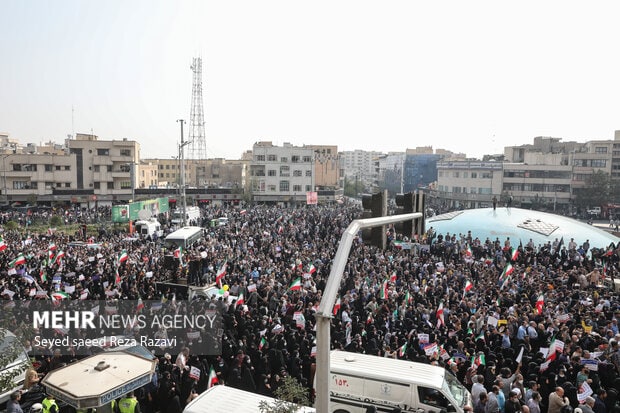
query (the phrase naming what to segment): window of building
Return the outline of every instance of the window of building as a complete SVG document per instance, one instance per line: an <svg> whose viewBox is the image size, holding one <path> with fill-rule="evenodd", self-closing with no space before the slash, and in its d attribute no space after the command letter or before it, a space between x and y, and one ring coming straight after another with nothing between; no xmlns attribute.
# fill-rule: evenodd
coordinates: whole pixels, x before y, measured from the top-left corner
<svg viewBox="0 0 620 413"><path fill-rule="evenodd" d="M289 166L285 165L284 165L280 167L280 176L282 177L286 177L290 176L290 170ZM287 180L286 182L288 182Z"/></svg>
<svg viewBox="0 0 620 413"><path fill-rule="evenodd" d="M282 192L288 192L289 190L289 181L287 180L281 180L279 184L279 191Z"/></svg>
<svg viewBox="0 0 620 413"><path fill-rule="evenodd" d="M453 173L453 177L455 178L459 178L459 173L460 172L456 171L454 172Z"/></svg>
<svg viewBox="0 0 620 413"><path fill-rule="evenodd" d="M491 192L491 188L478 188L478 193L481 194L485 194L485 195L493 193Z"/></svg>
<svg viewBox="0 0 620 413"><path fill-rule="evenodd" d="M33 189L38 189L38 182L34 181L33 181L31 182L30 183L30 188Z"/></svg>
<svg viewBox="0 0 620 413"><path fill-rule="evenodd" d="M443 171L438 171L438 177L443 177Z"/></svg>
<svg viewBox="0 0 620 413"><path fill-rule="evenodd" d="M58 182L55 184L56 188L62 188L62 183Z"/></svg>
<svg viewBox="0 0 620 413"><path fill-rule="evenodd" d="M471 172L471 178L473 179L477 178L477 172Z"/></svg>
<svg viewBox="0 0 620 413"><path fill-rule="evenodd" d="M121 181L120 186L121 189L128 189L132 187L131 182L132 181Z"/></svg>
<svg viewBox="0 0 620 413"><path fill-rule="evenodd" d="M29 189L29 182L27 181L13 181L13 189Z"/></svg>
<svg viewBox="0 0 620 413"><path fill-rule="evenodd" d="M102 156L109 156L109 149L108 149L101 148L97 149L97 155Z"/></svg>
<svg viewBox="0 0 620 413"><path fill-rule="evenodd" d="M305 175L307 177L311 177L312 175L312 170L306 170Z"/></svg>
<svg viewBox="0 0 620 413"><path fill-rule="evenodd" d="M112 165L106 165L106 168L107 172L112 172Z"/></svg>
<svg viewBox="0 0 620 413"><path fill-rule="evenodd" d="M53 170L53 165L51 164L45 164L44 168L45 172L52 172Z"/></svg>
<svg viewBox="0 0 620 413"><path fill-rule="evenodd" d="M131 156L131 150L129 149L121 149L120 152L120 156Z"/></svg>
<svg viewBox="0 0 620 413"><path fill-rule="evenodd" d="M53 182L45 182L45 188L48 189L52 189L53 187Z"/></svg>
<svg viewBox="0 0 620 413"><path fill-rule="evenodd" d="M297 155L293 155L291 158L291 162L293 163L297 163L300 162L300 157Z"/></svg>
<svg viewBox="0 0 620 413"><path fill-rule="evenodd" d="M65 188L70 188L71 186L71 184L67 182L66 184L65 182Z"/></svg>
<svg viewBox="0 0 620 413"><path fill-rule="evenodd" d="M256 155L255 158L256 161L260 162L264 162L265 160L265 155Z"/></svg>
<svg viewBox="0 0 620 413"><path fill-rule="evenodd" d="M492 173L490 172L482 172L481 174L481 178L486 179L491 179L492 177Z"/></svg>
<svg viewBox="0 0 620 413"><path fill-rule="evenodd" d="M604 159L593 159L592 162L591 166L594 167L606 167L606 160Z"/></svg>
<svg viewBox="0 0 620 413"><path fill-rule="evenodd" d="M304 156L303 158L303 162L306 163L308 163L312 161L312 158L309 156Z"/></svg>
<svg viewBox="0 0 620 413"><path fill-rule="evenodd" d="M114 189L114 182L107 182L107 189L112 190Z"/></svg>
<svg viewBox="0 0 620 413"><path fill-rule="evenodd" d="M23 166L23 170L28 172L37 171L37 165L35 164L26 164L24 165Z"/></svg>
<svg viewBox="0 0 620 413"><path fill-rule="evenodd" d="M276 162L277 160L277 155L273 154L269 154L268 156L267 154L267 160L270 162Z"/></svg>
<svg viewBox="0 0 620 413"><path fill-rule="evenodd" d="M464 171L463 174L463 178L468 178L468 172Z"/></svg>
<svg viewBox="0 0 620 413"><path fill-rule="evenodd" d="M281 157L280 160L281 163L288 163L288 158L286 157Z"/></svg>
<svg viewBox="0 0 620 413"><path fill-rule="evenodd" d="M70 166L68 165L67 164L64 168L65 171L70 171Z"/></svg>
<svg viewBox="0 0 620 413"><path fill-rule="evenodd" d="M311 191L311 185L306 185L305 189L307 193L308 192Z"/></svg>
<svg viewBox="0 0 620 413"><path fill-rule="evenodd" d="M455 193L461 193L461 187L452 187L452 192Z"/></svg>
<svg viewBox="0 0 620 413"><path fill-rule="evenodd" d="M608 148L606 147L595 147L595 153L604 154L606 154L608 152Z"/></svg>
<svg viewBox="0 0 620 413"><path fill-rule="evenodd" d="M61 165L56 165L55 168L56 171L61 171Z"/></svg>
<svg viewBox="0 0 620 413"><path fill-rule="evenodd" d="M168 163L166 166L165 164L165 169L168 170L170 169L170 165Z"/></svg>
<svg viewBox="0 0 620 413"><path fill-rule="evenodd" d="M100 182L96 181L94 183L94 189L95 189L99 190L100 188Z"/></svg>
<svg viewBox="0 0 620 413"><path fill-rule="evenodd" d="M265 192L265 181L263 180L255 180L253 181L252 182L252 191L255 192Z"/></svg>
<svg viewBox="0 0 620 413"><path fill-rule="evenodd" d="M270 192L276 192L276 185L272 184L271 184L267 186L267 191Z"/></svg>
<svg viewBox="0 0 620 413"><path fill-rule="evenodd" d="M296 177L301 177L302 175L302 171L300 170L294 170L293 172L293 176Z"/></svg>
<svg viewBox="0 0 620 413"><path fill-rule="evenodd" d="M268 170L268 176L273 177L277 176L277 171L275 170Z"/></svg>

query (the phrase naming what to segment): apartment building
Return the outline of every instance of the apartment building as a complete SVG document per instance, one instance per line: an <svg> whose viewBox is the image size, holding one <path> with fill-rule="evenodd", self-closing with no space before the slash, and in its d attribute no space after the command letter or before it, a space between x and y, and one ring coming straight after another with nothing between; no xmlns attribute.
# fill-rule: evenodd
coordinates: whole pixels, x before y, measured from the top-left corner
<svg viewBox="0 0 620 413"><path fill-rule="evenodd" d="M282 147L274 146L271 142L264 141L253 144L252 159L250 166L250 190L253 200L257 202L305 203L307 192L314 191L315 186L314 173L314 150L309 147L299 147L285 142Z"/></svg>
<svg viewBox="0 0 620 413"><path fill-rule="evenodd" d="M378 178L378 170L377 159L383 155L383 152L374 151L354 150L352 151L341 151L340 154L342 167L345 178L350 181L355 181L362 189L360 192L370 191L375 185Z"/></svg>
<svg viewBox="0 0 620 413"><path fill-rule="evenodd" d="M435 203L447 208L477 208L490 206L494 194L499 198L502 190L503 162L485 162L477 160L445 160L437 162L437 181L434 189L429 192Z"/></svg>
<svg viewBox="0 0 620 413"><path fill-rule="evenodd" d="M103 202L117 200L120 195L126 195L128 190L137 187L137 167L140 161L140 146L137 142L126 139L118 140L99 140L96 135L88 134L76 134L75 139L67 139L66 143L69 153L76 156L75 189L87 191L92 191L98 201Z"/></svg>
<svg viewBox="0 0 620 413"><path fill-rule="evenodd" d="M338 149L336 145L304 145L305 148L313 149L314 169L314 185L316 189L334 189L342 187L340 169L340 158L338 153Z"/></svg>

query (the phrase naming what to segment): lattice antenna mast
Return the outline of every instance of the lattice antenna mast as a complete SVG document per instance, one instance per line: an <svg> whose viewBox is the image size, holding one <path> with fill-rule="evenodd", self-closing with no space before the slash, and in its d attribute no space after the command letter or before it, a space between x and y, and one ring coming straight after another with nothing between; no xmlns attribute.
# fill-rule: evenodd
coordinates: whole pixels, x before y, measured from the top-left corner
<svg viewBox="0 0 620 413"><path fill-rule="evenodd" d="M206 142L205 137L204 114L202 92L202 58L193 58L191 69L193 73L192 92L192 99L190 116L189 135L189 140L192 142L189 148L189 158L196 160L206 160Z"/></svg>

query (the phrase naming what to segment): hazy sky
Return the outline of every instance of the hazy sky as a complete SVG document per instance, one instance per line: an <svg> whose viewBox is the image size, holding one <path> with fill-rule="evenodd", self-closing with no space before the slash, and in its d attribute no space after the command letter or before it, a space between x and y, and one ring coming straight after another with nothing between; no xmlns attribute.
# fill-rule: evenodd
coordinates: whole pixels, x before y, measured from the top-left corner
<svg viewBox="0 0 620 413"><path fill-rule="evenodd" d="M23 142L63 141L67 134L92 131L102 139L134 139L141 143L143 157L168 157L175 154L180 135L179 118L189 119L192 83L191 58L203 57L203 92L207 156L236 159L256 141L269 140L277 144L336 144L340 150L402 151L419 146L448 149L474 156L502 152L503 146L530 143L535 136L552 136L570 140L613 139L614 130L620 129L620 2L616 1L414 1L306 1L52 0L0 0L0 130Z"/></svg>

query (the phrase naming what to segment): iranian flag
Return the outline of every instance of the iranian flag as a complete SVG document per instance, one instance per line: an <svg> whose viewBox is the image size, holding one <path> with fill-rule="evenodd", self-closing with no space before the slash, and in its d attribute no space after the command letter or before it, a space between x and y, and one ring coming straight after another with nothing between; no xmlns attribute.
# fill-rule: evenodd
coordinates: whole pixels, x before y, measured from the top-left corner
<svg viewBox="0 0 620 413"><path fill-rule="evenodd" d="M406 354L407 350L407 342L405 342L399 349L398 355L400 356L398 357L402 357Z"/></svg>
<svg viewBox="0 0 620 413"><path fill-rule="evenodd" d="M179 259L180 265L183 266L183 249L180 245L174 252L174 258L175 258Z"/></svg>
<svg viewBox="0 0 620 413"><path fill-rule="evenodd" d="M144 307L144 303L141 297L138 300L136 308L136 312L140 312Z"/></svg>
<svg viewBox="0 0 620 413"><path fill-rule="evenodd" d="M222 280L225 276L227 271L227 262L226 260L222 266L221 266L216 275L216 282L219 287L221 287Z"/></svg>
<svg viewBox="0 0 620 413"><path fill-rule="evenodd" d="M444 309L443 302L440 302L439 306L436 312L437 323L438 327L441 325L445 326L444 315Z"/></svg>
<svg viewBox="0 0 620 413"><path fill-rule="evenodd" d="M219 382L215 371L213 367L211 366L208 379L208 388L210 388L218 384Z"/></svg>
<svg viewBox="0 0 620 413"><path fill-rule="evenodd" d="M538 297L536 303L536 307L537 313L538 315L542 314L544 303L544 294L541 293Z"/></svg>
<svg viewBox="0 0 620 413"><path fill-rule="evenodd" d="M48 250L51 251L55 251L57 248L54 242L51 242L49 245Z"/></svg>
<svg viewBox="0 0 620 413"><path fill-rule="evenodd" d="M301 290L301 278L299 277L295 279L294 279L291 284L289 288L289 290L294 291Z"/></svg>
<svg viewBox="0 0 620 413"><path fill-rule="evenodd" d="M7 246L3 239L2 238L1 236L0 239L0 252L6 250Z"/></svg>
<svg viewBox="0 0 620 413"><path fill-rule="evenodd" d="M17 257L13 260L9 264L12 269L18 265L22 265L26 263L26 260L23 254L21 253L19 253Z"/></svg>
<svg viewBox="0 0 620 413"><path fill-rule="evenodd" d="M556 350L555 337L553 337L549 346L549 349L547 354L546 361L550 361L548 362L555 360L556 356Z"/></svg>
<svg viewBox="0 0 620 413"><path fill-rule="evenodd" d="M119 265L124 262L128 260L128 254L126 250L122 250L119 255L118 258L118 263Z"/></svg>
<svg viewBox="0 0 620 413"><path fill-rule="evenodd" d="M397 279L397 275L394 271L390 277L389 281L393 283L395 283Z"/></svg>
<svg viewBox="0 0 620 413"><path fill-rule="evenodd" d="M121 284L121 277L117 267L115 274L115 285L117 285Z"/></svg>
<svg viewBox="0 0 620 413"><path fill-rule="evenodd" d="M48 249L48 261L50 261L51 262L54 258L54 250Z"/></svg>
<svg viewBox="0 0 620 413"><path fill-rule="evenodd" d="M366 324L370 324L374 322L374 320L372 314L373 313L369 313L368 318L367 316Z"/></svg>
<svg viewBox="0 0 620 413"><path fill-rule="evenodd" d="M519 251L518 248L512 247L511 257L511 261L513 261L513 262L517 260L519 255Z"/></svg>
<svg viewBox="0 0 620 413"><path fill-rule="evenodd" d="M473 283L470 282L472 281L467 280L464 288L464 292L466 293L473 289Z"/></svg>
<svg viewBox="0 0 620 413"><path fill-rule="evenodd" d="M316 267L312 264L310 264L308 271L308 273L312 274L316 272Z"/></svg>
<svg viewBox="0 0 620 413"><path fill-rule="evenodd" d="M472 357L472 365L478 366L482 365L486 365L484 353L480 353L480 354L474 357Z"/></svg>
<svg viewBox="0 0 620 413"><path fill-rule="evenodd" d="M472 257L473 253L470 245L469 242L466 246L465 255L468 257Z"/></svg>
<svg viewBox="0 0 620 413"><path fill-rule="evenodd" d="M411 296L410 297L410 293L408 290L405 295L405 302L410 305L413 300Z"/></svg>
<svg viewBox="0 0 620 413"><path fill-rule="evenodd" d="M341 307L341 299L339 296L335 303L333 309L333 315L336 315L340 309Z"/></svg>
<svg viewBox="0 0 620 413"><path fill-rule="evenodd" d="M243 290L239 295L236 302L236 308L245 304L245 300Z"/></svg>
<svg viewBox="0 0 620 413"><path fill-rule="evenodd" d="M59 301L70 298L69 294L68 294L64 292L52 292L51 295L52 300L57 301Z"/></svg>
<svg viewBox="0 0 620 413"><path fill-rule="evenodd" d="M65 252L61 250L56 254L55 261L55 263L58 265L60 265L60 260L64 258L65 256Z"/></svg>
<svg viewBox="0 0 620 413"><path fill-rule="evenodd" d="M388 297L388 280L385 280L382 284L380 291L380 298L383 299L387 299Z"/></svg>
<svg viewBox="0 0 620 413"><path fill-rule="evenodd" d="M511 263L508 263L504 269L498 280L498 284L501 290L506 285L509 280L511 275L514 271L514 268Z"/></svg>
<svg viewBox="0 0 620 413"><path fill-rule="evenodd" d="M262 350L265 346L267 343L267 341L265 337L261 337L261 339L259 343L259 347L258 345L259 350Z"/></svg>

